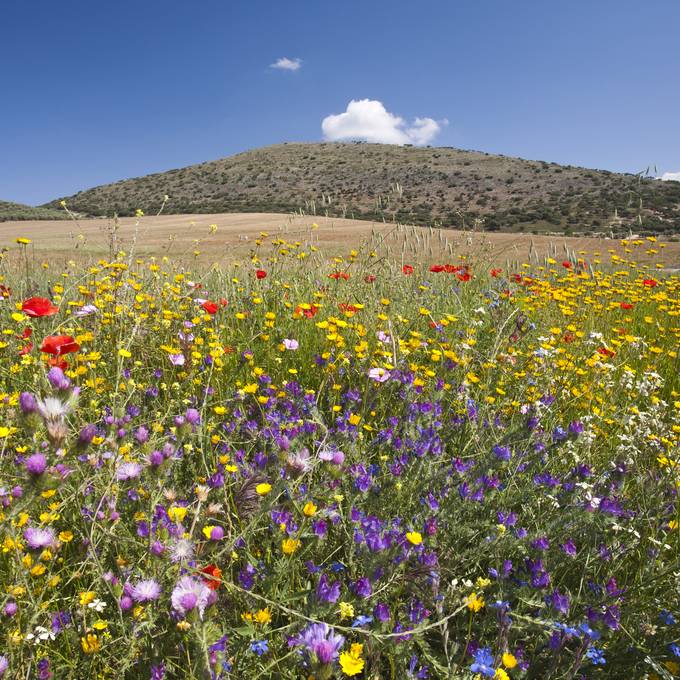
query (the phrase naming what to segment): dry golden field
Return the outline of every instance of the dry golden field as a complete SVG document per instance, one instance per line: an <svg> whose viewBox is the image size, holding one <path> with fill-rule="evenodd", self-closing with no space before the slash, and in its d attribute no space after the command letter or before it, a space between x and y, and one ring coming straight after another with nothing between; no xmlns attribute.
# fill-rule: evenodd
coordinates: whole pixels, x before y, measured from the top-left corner
<svg viewBox="0 0 680 680"><path fill-rule="evenodd" d="M383 255L406 262L446 262L473 255L476 261L501 266L509 262L520 263L552 256L559 260L569 255L583 258L587 261L607 260L613 251L626 259L626 247L618 241L581 237L541 236L432 229L338 218L262 213L229 213L223 214L169 215L120 218L119 222L102 218L71 221L32 221L0 223L0 247L16 252L16 238L24 237L32 240L27 252L36 259L58 263L70 260L84 261L99 259L120 251L141 256L170 256L187 261L197 259L203 262L225 262L248 258L262 232L291 244L298 243L301 250L313 246L326 256L344 255L352 248L364 247L377 250ZM635 248L635 256L659 260L669 269L680 267L680 242L658 242Z"/></svg>

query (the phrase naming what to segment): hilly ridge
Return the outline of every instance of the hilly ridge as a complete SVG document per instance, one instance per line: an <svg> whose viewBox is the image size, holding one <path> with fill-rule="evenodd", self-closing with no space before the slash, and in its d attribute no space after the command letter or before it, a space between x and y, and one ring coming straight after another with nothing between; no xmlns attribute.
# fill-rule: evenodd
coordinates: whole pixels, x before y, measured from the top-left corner
<svg viewBox="0 0 680 680"><path fill-rule="evenodd" d="M419 225L436 225L461 228L474 225L490 231L562 232L568 234L629 233L680 234L680 183L666 182L630 174L622 174L444 147L416 147L361 143L287 143L252 150L221 159L92 188L65 198L71 210L90 215L133 215L138 208L148 213L157 211L165 194L169 197L163 210L168 213L293 212L365 219L384 219ZM61 198L44 205L56 209Z"/></svg>
<svg viewBox="0 0 680 680"><path fill-rule="evenodd" d="M35 207L18 203L0 200L0 222L34 220L44 220L65 219L64 211L49 207Z"/></svg>

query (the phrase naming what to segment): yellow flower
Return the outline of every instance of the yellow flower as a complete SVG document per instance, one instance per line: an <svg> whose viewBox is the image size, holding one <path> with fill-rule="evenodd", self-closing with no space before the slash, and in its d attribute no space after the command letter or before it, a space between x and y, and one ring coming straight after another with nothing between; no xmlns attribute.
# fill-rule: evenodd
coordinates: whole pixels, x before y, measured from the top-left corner
<svg viewBox="0 0 680 680"><path fill-rule="evenodd" d="M473 612L477 612L481 610L485 605L484 599L482 595L478 596L475 592L471 592L467 597L465 602L469 610Z"/></svg>
<svg viewBox="0 0 680 680"><path fill-rule="evenodd" d="M284 554L288 555L292 555L298 549L301 544L300 540L289 538L282 540L281 547Z"/></svg>
<svg viewBox="0 0 680 680"><path fill-rule="evenodd" d="M339 660L341 668L345 675L350 676L357 675L363 671L365 663L361 656L363 645L355 643L351 645L351 648L349 652L346 651L341 653Z"/></svg>
<svg viewBox="0 0 680 680"><path fill-rule="evenodd" d="M314 503L310 501L310 502L306 503L303 509L303 513L308 517L312 517L316 513L318 508L317 507Z"/></svg>
<svg viewBox="0 0 680 680"><path fill-rule="evenodd" d="M422 535L418 532L407 532L406 537L409 543L413 545L420 545L422 542Z"/></svg>
<svg viewBox="0 0 680 680"><path fill-rule="evenodd" d="M96 597L96 593L93 591L84 591L80 593L79 601L81 606L86 606L92 602L93 602Z"/></svg>
<svg viewBox="0 0 680 680"><path fill-rule="evenodd" d="M16 243L24 245L28 245L28 244L32 243L32 240L24 237L19 237L15 239Z"/></svg>
<svg viewBox="0 0 680 680"><path fill-rule="evenodd" d="M514 668L517 664L517 658L511 653L507 652L502 655L502 662L505 667L509 669Z"/></svg>
<svg viewBox="0 0 680 680"><path fill-rule="evenodd" d="M506 671L501 668L498 668L495 673L493 677L494 677L494 680L510 680L509 676Z"/></svg>
<svg viewBox="0 0 680 680"><path fill-rule="evenodd" d="M258 623L262 624L266 624L270 623L272 619L271 614L269 608L265 608L257 611L252 618Z"/></svg>
<svg viewBox="0 0 680 680"><path fill-rule="evenodd" d="M180 506L171 506L167 511L168 516L170 520L177 523L181 523L184 519L187 513L187 508Z"/></svg>
<svg viewBox="0 0 680 680"><path fill-rule="evenodd" d="M84 653L89 655L96 653L100 650L101 646L97 635L89 633L85 636L81 637L81 645Z"/></svg>
<svg viewBox="0 0 680 680"><path fill-rule="evenodd" d="M9 436L11 431L12 430L8 427L4 426L0 427L0 438L5 438Z"/></svg>
<svg viewBox="0 0 680 680"><path fill-rule="evenodd" d="M262 496L266 495L271 492L272 488L271 484L267 483L261 483L256 485L256 491L258 495Z"/></svg>
<svg viewBox="0 0 680 680"><path fill-rule="evenodd" d="M347 602L339 602L339 611L341 619L350 618L354 617L354 608L352 604Z"/></svg>
<svg viewBox="0 0 680 680"><path fill-rule="evenodd" d="M59 533L58 537L61 542L66 543L70 542L73 538L73 534L72 532L67 530L68 531L63 531Z"/></svg>
<svg viewBox="0 0 680 680"><path fill-rule="evenodd" d="M122 348L118 350L118 355L123 358L129 358L133 355L127 350Z"/></svg>

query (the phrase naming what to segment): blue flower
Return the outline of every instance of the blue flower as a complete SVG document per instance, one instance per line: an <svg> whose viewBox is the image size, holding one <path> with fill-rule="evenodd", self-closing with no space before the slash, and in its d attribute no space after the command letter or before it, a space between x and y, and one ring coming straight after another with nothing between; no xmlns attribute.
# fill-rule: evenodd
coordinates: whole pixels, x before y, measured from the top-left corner
<svg viewBox="0 0 680 680"><path fill-rule="evenodd" d="M369 624L373 621L373 617L364 615L357 616L352 624L353 628L357 627L361 627L365 626Z"/></svg>
<svg viewBox="0 0 680 680"><path fill-rule="evenodd" d="M669 645L669 649L676 657L680 657L680 646L676 643L672 643Z"/></svg>
<svg viewBox="0 0 680 680"><path fill-rule="evenodd" d="M659 614L661 621L667 625L674 625L676 622L676 620L672 613L664 609Z"/></svg>
<svg viewBox="0 0 680 680"><path fill-rule="evenodd" d="M591 660L594 665L605 665L606 661L604 654L602 650L592 646L590 646L586 653L587 658Z"/></svg>
<svg viewBox="0 0 680 680"><path fill-rule="evenodd" d="M485 647L477 650L474 654L474 663L470 665L470 670L475 673L480 673L485 676L492 677L495 675L494 660L489 647Z"/></svg>
<svg viewBox="0 0 680 680"><path fill-rule="evenodd" d="M267 640L261 640L257 641L252 641L250 647L251 651L255 653L259 656L261 656L269 651L268 644Z"/></svg>
<svg viewBox="0 0 680 680"><path fill-rule="evenodd" d="M593 640L596 640L600 638L600 633L592 629L588 624L584 622L578 628L588 637Z"/></svg>

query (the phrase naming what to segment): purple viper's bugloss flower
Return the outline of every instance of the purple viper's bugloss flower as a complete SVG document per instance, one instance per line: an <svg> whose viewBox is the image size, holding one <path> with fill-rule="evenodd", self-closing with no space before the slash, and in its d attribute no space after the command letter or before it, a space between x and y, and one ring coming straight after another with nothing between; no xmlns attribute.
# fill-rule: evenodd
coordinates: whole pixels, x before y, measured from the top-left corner
<svg viewBox="0 0 680 680"><path fill-rule="evenodd" d="M512 454L510 448L506 446L496 445L492 449L495 456L500 460L505 461L510 461Z"/></svg>
<svg viewBox="0 0 680 680"><path fill-rule="evenodd" d="M339 598L341 589L339 580L330 584L326 574L322 574L319 581L316 591L317 598L321 601L331 603L335 603Z"/></svg>
<svg viewBox="0 0 680 680"><path fill-rule="evenodd" d="M316 657L317 661L321 664L329 664L338 658L340 649L344 643L345 639L343 636L336 633L325 623L316 623L311 625L303 631L295 638L291 639L292 645L304 646L307 651Z"/></svg>
<svg viewBox="0 0 680 680"><path fill-rule="evenodd" d="M370 597L372 593L372 589L370 581L367 577L362 577L355 581L352 585L352 589L356 595L365 599Z"/></svg>
<svg viewBox="0 0 680 680"><path fill-rule="evenodd" d="M78 444L82 446L86 446L92 443L93 440L97 433L97 427L93 424L89 424L84 426L81 430L79 434L78 440Z"/></svg>

